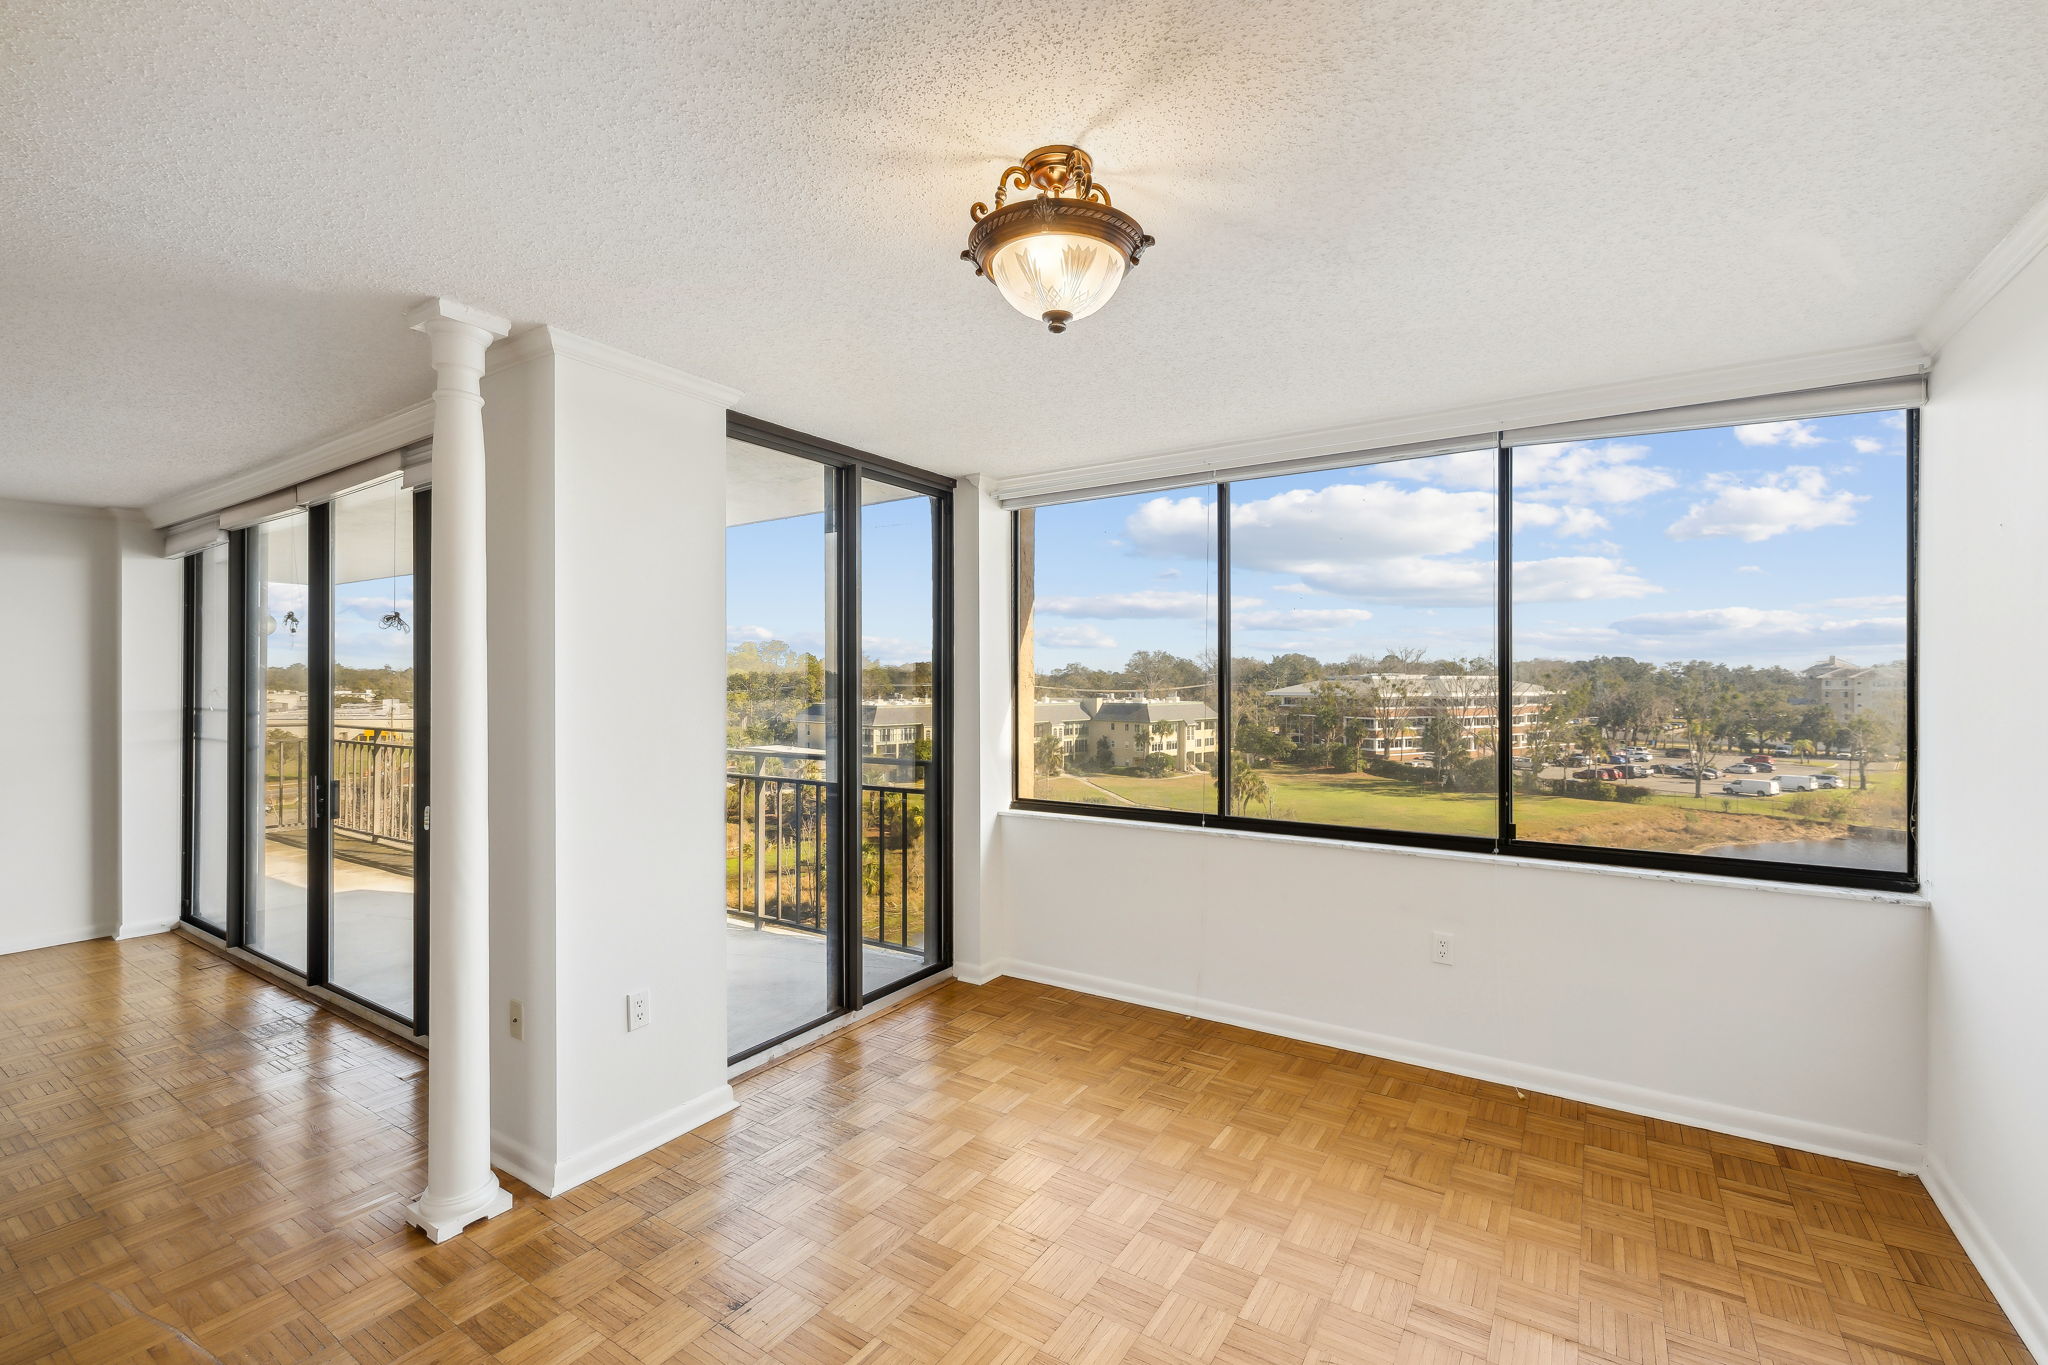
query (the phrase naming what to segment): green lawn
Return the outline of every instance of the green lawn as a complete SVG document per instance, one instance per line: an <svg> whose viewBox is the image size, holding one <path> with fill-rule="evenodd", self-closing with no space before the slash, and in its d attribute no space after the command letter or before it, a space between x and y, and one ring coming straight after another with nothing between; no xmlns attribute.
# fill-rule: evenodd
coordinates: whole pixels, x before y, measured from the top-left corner
<svg viewBox="0 0 2048 1365"><path fill-rule="evenodd" d="M1516 794L1515 821L1520 837L1544 841L1679 851L1782 838L1788 822L1817 834L1845 828L1845 823L1890 824L1903 803L1903 774L1873 772L1869 792L1854 792L1847 815L1793 795L1767 800L1720 797L1712 783L1705 799L1660 795L1638 804ZM1447 792L1414 783L1368 775L1296 770L1285 766L1261 770L1272 799L1253 803L1248 815L1352 827L1490 837L1494 833L1498 806L1494 794ZM1215 783L1204 773L1155 779L1091 773L1036 779L1034 794L1040 799L1085 804L1126 804L1153 809L1214 811Z"/></svg>

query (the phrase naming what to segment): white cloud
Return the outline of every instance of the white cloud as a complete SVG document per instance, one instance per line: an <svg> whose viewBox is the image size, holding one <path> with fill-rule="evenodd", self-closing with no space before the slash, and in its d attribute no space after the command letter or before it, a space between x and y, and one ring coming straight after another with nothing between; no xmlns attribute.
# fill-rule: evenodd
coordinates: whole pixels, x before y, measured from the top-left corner
<svg viewBox="0 0 2048 1365"><path fill-rule="evenodd" d="M1289 491L1232 506L1232 561L1243 568L1293 576L1286 591L1309 590L1370 602L1426 606L1486 605L1495 594L1495 561L1469 552L1492 548L1495 500L1490 493L1409 487L1386 481ZM1538 601L1641 597L1661 590L1640 577L1617 553L1528 560L1518 563L1515 574L1523 598ZM1160 497L1143 504L1126 522L1130 543L1142 553L1165 557L1207 557L1210 543L1210 506L1196 497ZM1040 611L1068 616L1199 615L1207 603L1198 594L1152 593L1039 600ZM1587 507L1534 504L1531 523L1577 535L1605 522Z"/></svg>
<svg viewBox="0 0 2048 1365"><path fill-rule="evenodd" d="M1541 528L1554 530L1560 536L1583 536L1609 527L1609 521L1590 507L1517 501L1514 505L1515 529L1519 532L1525 529Z"/></svg>
<svg viewBox="0 0 2048 1365"><path fill-rule="evenodd" d="M1883 414L1879 420L1885 426L1898 430L1904 430L1906 425L1905 414L1898 412Z"/></svg>
<svg viewBox="0 0 2048 1365"><path fill-rule="evenodd" d="M1603 445L1566 443L1518 447L1514 459L1515 492L1518 497L1555 502L1613 505L1627 503L1676 487L1679 479L1669 470L1641 463L1650 447L1609 442Z"/></svg>
<svg viewBox="0 0 2048 1365"><path fill-rule="evenodd" d="M1034 632L1034 642L1040 645L1065 648L1112 648L1116 646L1116 640L1094 626L1082 624L1061 626L1040 626Z"/></svg>
<svg viewBox="0 0 2048 1365"><path fill-rule="evenodd" d="M1886 448L1884 442L1874 438L1858 436L1852 438L1852 447L1860 454L1874 454L1882 452Z"/></svg>
<svg viewBox="0 0 2048 1365"><path fill-rule="evenodd" d="M764 643L777 638L768 628L756 625L729 626L726 635L728 645L748 642Z"/></svg>
<svg viewBox="0 0 2048 1365"><path fill-rule="evenodd" d="M1763 567L1756 565L1741 565L1736 567L1736 572L1743 573L1759 574L1764 572Z"/></svg>
<svg viewBox="0 0 2048 1365"><path fill-rule="evenodd" d="M1253 631L1325 630L1340 629L1361 624L1374 616L1370 610L1337 608L1326 609L1298 608L1294 609L1268 609L1233 613L1233 627Z"/></svg>
<svg viewBox="0 0 2048 1365"><path fill-rule="evenodd" d="M1648 446L1609 442L1604 444L1558 443L1518 447L1514 453L1514 494L1519 498L1561 503L1610 505L1630 502L1677 486L1677 478L1668 470L1641 463L1650 450ZM1488 450L1391 463L1380 467L1385 474L1451 489L1494 490L1497 476L1496 455Z"/></svg>
<svg viewBox="0 0 2048 1365"><path fill-rule="evenodd" d="M1514 585L1517 602L1580 601L1584 600L1643 597L1663 590L1639 576L1635 570L1619 559L1602 556L1574 556L1515 562Z"/></svg>
<svg viewBox="0 0 2048 1365"><path fill-rule="evenodd" d="M879 663L894 664L929 661L931 657L930 641L914 640L897 637L872 636L864 635L862 639L862 652Z"/></svg>
<svg viewBox="0 0 2048 1365"><path fill-rule="evenodd" d="M1875 609L1887 607L1903 607L1908 599L1902 595L1874 595L1870 596L1848 597L1828 599L1825 604L1832 607L1855 609Z"/></svg>
<svg viewBox="0 0 2048 1365"><path fill-rule="evenodd" d="M1825 443L1826 439L1815 430L1810 422L1790 420L1737 426L1733 429L1741 444L1752 446L1774 446L1781 445L1804 447Z"/></svg>
<svg viewBox="0 0 2048 1365"><path fill-rule="evenodd" d="M1517 631L1522 649L1552 652L1571 657L1613 654L1668 661L1701 658L1747 663L1775 662L1797 666L1834 653L1892 657L1904 652L1903 616L1844 616L1801 610L1732 606L1639 614L1604 625L1570 625L1547 620Z"/></svg>
<svg viewBox="0 0 2048 1365"><path fill-rule="evenodd" d="M1790 466L1782 472L1762 475L1755 484L1743 484L1733 475L1710 475L1705 487L1714 496L1707 502L1693 504L1686 514L1667 528L1667 534L1679 540L1730 535L1753 544L1790 531L1853 524L1856 505L1868 497L1830 488L1826 474L1812 466Z"/></svg>
<svg viewBox="0 0 2048 1365"><path fill-rule="evenodd" d="M1712 658L1717 651L1752 658L1781 654L1788 650L1822 653L1903 646L1905 623L1903 616L1839 618L1801 610L1732 606L1640 615L1613 622L1614 629L1634 638L1639 648L1651 654L1679 649Z"/></svg>
<svg viewBox="0 0 2048 1365"><path fill-rule="evenodd" d="M1492 572L1489 560L1461 556L1491 542L1494 534L1494 497L1485 492L1452 492L1382 481L1286 491L1267 498L1238 503L1232 507L1232 562L1247 569L1292 576L1288 591L1311 590L1374 601L1452 604L1484 600ZM1128 539L1140 553L1162 557L1205 558L1209 552L1211 507L1196 497L1161 497L1146 502L1126 520Z"/></svg>
<svg viewBox="0 0 2048 1365"><path fill-rule="evenodd" d="M1213 614L1212 598L1204 592L1146 589L1138 591L1081 596L1039 597L1034 604L1036 613L1053 616L1101 619L1150 619L1167 618L1200 619Z"/></svg>

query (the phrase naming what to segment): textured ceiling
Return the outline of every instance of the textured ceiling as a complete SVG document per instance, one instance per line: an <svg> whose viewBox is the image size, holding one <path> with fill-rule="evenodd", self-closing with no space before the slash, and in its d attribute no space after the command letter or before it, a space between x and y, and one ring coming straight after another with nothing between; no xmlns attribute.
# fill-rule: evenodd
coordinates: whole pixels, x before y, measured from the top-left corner
<svg viewBox="0 0 2048 1365"><path fill-rule="evenodd" d="M2048 187L2048 121L2039 116L2048 9L2037 0L1576 0L1037 3L364 3L12 0L0 21L0 298L0 496L133 505L243 467L418 401L429 389L421 344L399 322L406 303L439 292L529 323L546 321L741 389L753 414L946 472L1002 475L1905 337ZM1086 145L1106 186L1160 241L1107 309L1057 338L1015 314L958 259L971 203L1016 153L1058 139Z"/></svg>

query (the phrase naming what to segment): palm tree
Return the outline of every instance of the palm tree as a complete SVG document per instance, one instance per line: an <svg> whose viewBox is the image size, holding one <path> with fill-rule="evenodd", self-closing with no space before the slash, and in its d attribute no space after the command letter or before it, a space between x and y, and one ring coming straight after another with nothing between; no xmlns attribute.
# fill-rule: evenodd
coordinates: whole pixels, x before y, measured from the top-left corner
<svg viewBox="0 0 2048 1365"><path fill-rule="evenodd" d="M1264 776L1250 766L1244 755L1233 754L1230 800L1232 808L1239 814L1247 814L1251 803L1257 800L1268 801L1270 815L1270 789Z"/></svg>

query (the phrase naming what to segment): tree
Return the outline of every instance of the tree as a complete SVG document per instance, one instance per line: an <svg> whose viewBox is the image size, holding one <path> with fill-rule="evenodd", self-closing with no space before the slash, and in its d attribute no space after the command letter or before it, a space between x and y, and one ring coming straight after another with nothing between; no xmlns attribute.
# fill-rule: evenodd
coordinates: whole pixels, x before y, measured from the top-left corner
<svg viewBox="0 0 2048 1365"><path fill-rule="evenodd" d="M1064 768L1065 757L1064 746L1056 736L1046 734L1034 743L1034 764L1036 773L1040 776L1059 776Z"/></svg>
<svg viewBox="0 0 2048 1365"><path fill-rule="evenodd" d="M1446 710L1436 709L1425 719L1422 729L1423 746L1432 752L1440 785L1448 786L1452 762L1464 754L1467 744L1465 733L1459 721Z"/></svg>
<svg viewBox="0 0 2048 1365"><path fill-rule="evenodd" d="M1845 728L1850 740L1850 749L1858 768L1858 790L1868 790L1868 766L1873 759L1882 756L1896 741L1896 728L1890 719L1878 712L1865 710L1856 713Z"/></svg>
<svg viewBox="0 0 2048 1365"><path fill-rule="evenodd" d="M1270 815L1270 788L1264 776L1243 760L1243 756L1233 754L1230 800L1233 810L1239 814L1249 814L1249 808L1254 801L1268 801Z"/></svg>

